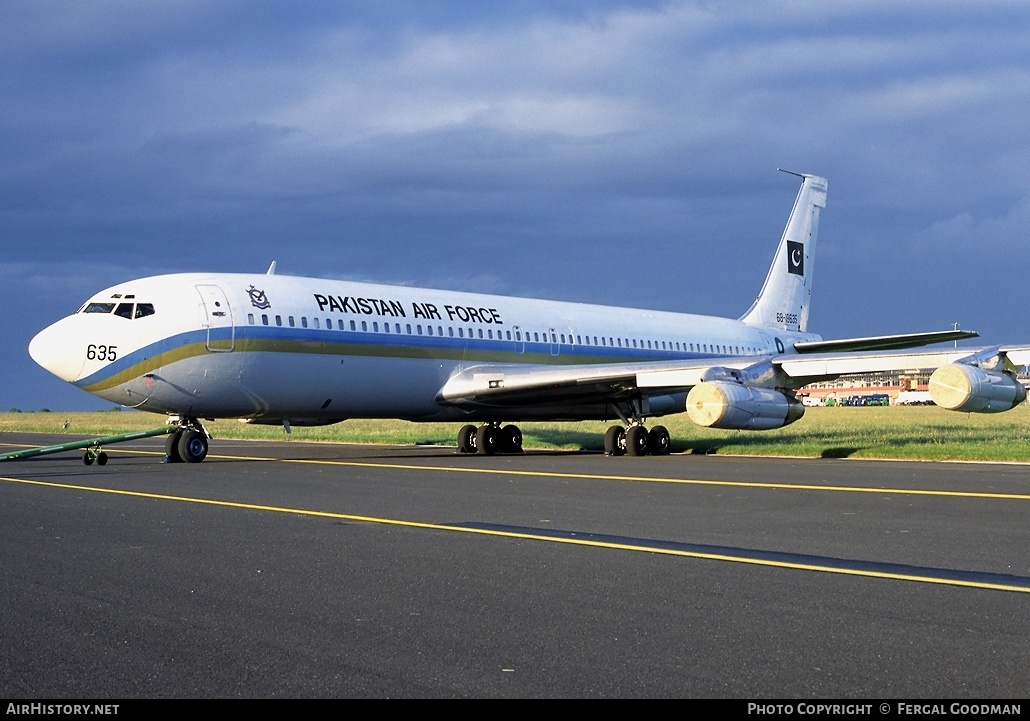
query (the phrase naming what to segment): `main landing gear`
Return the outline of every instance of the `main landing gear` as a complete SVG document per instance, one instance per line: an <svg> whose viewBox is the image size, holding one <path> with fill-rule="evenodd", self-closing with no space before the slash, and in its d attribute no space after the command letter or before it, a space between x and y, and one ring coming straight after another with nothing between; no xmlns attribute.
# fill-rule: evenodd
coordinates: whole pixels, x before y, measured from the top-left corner
<svg viewBox="0 0 1030 721"><path fill-rule="evenodd" d="M458 436L458 450L462 453L491 455L497 453L522 453L522 432L516 425L508 425L502 426L498 423L487 423L477 428L471 424L463 426L460 430Z"/></svg>
<svg viewBox="0 0 1030 721"><path fill-rule="evenodd" d="M199 463L205 459L209 448L208 440L210 436L196 418L184 419L180 427L169 435L166 441L166 450L165 463Z"/></svg>
<svg viewBox="0 0 1030 721"><path fill-rule="evenodd" d="M612 456L623 456L666 455L670 454L671 440L669 432L664 426L656 426L649 431L641 422L631 422L628 427L615 425L608 429L604 438L604 449L606 454ZM487 423L477 428L474 424L464 425L458 433L458 449L460 453L491 455L498 453L522 453L522 433L516 425L501 425L497 423Z"/></svg>
<svg viewBox="0 0 1030 721"><path fill-rule="evenodd" d="M635 423L626 428L619 426L612 426L605 432L604 445L605 453L610 456L628 455L632 456L657 455L666 455L670 453L671 439L669 432L664 426L657 426L649 431L641 424Z"/></svg>

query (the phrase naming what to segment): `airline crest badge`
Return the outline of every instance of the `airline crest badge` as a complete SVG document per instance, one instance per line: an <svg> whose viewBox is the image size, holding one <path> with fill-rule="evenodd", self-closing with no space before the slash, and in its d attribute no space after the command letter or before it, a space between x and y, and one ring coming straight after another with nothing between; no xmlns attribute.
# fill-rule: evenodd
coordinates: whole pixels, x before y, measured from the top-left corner
<svg viewBox="0 0 1030 721"><path fill-rule="evenodd" d="M256 289L252 284L247 291L250 297L251 302L253 306L259 309L267 309L271 307L271 303L268 300L265 291Z"/></svg>

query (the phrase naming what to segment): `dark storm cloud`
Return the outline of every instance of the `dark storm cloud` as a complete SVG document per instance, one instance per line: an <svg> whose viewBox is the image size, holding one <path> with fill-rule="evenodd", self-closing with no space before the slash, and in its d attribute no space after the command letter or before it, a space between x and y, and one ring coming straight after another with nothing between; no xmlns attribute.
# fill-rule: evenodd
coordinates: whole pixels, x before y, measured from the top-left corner
<svg viewBox="0 0 1030 721"><path fill-rule="evenodd" d="M776 167L824 175L830 179L829 206L823 217L812 323L826 337L921 330L959 322L997 340L1027 340L1012 314L1026 267L1030 148L1024 108L1030 85L1025 38L1030 12L1023 3L741 3L249 3L11 2L0 6L0 238L7 305L20 310L6 317L0 405L51 406L50 397L77 399L30 362L24 349L33 333L109 283L144 274L192 270L260 271L277 258L280 272L368 279L732 315L744 312L761 283L798 186Z"/></svg>

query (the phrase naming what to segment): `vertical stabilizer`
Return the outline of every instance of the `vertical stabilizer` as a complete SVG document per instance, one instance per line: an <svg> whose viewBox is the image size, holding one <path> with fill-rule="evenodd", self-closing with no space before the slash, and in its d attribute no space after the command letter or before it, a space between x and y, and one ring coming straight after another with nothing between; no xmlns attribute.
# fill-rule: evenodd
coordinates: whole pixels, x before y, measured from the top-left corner
<svg viewBox="0 0 1030 721"><path fill-rule="evenodd" d="M807 331L814 266L814 256L820 212L826 206L827 180L813 175L790 173L802 178L803 182L762 289L752 306L740 319L747 324L773 327L777 329Z"/></svg>

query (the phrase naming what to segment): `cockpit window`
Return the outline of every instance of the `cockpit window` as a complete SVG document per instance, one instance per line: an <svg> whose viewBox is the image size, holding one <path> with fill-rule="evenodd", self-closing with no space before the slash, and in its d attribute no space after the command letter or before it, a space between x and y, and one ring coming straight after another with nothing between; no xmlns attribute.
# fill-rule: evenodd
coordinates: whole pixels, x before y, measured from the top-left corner
<svg viewBox="0 0 1030 721"><path fill-rule="evenodd" d="M118 303L90 302L82 307L79 312L86 313L113 313L118 316L128 319L140 318L156 314L155 308L152 303L136 303L128 302Z"/></svg>

